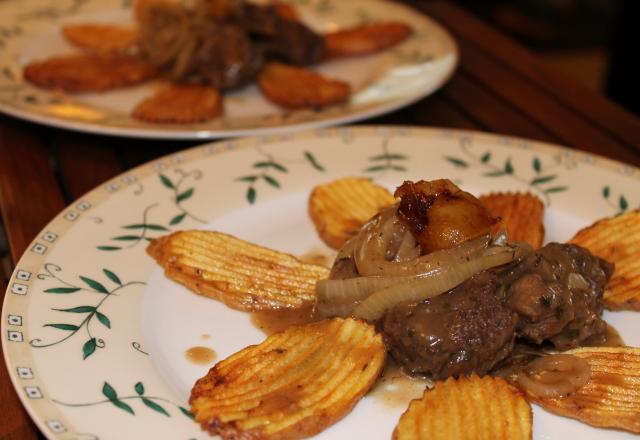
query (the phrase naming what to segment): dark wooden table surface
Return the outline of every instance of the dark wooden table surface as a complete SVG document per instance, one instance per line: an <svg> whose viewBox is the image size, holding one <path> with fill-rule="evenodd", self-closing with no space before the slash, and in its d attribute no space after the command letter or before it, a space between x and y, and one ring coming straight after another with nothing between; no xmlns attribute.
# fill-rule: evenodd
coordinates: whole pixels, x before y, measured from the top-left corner
<svg viewBox="0 0 640 440"><path fill-rule="evenodd" d="M546 65L520 45L456 6L446 2L408 1L412 5L440 22L455 36L459 45L461 60L458 70L443 89L409 107L364 123L385 124L408 124L473 129L518 136L556 143L605 156L640 167L640 120L609 101ZM4 293L13 265L39 231L65 206L102 182L130 168L158 157L199 143L115 138L84 134L39 126L0 115L0 209L2 216L0 235L0 296ZM0 358L0 439L32 439L41 436L21 406Z"/></svg>

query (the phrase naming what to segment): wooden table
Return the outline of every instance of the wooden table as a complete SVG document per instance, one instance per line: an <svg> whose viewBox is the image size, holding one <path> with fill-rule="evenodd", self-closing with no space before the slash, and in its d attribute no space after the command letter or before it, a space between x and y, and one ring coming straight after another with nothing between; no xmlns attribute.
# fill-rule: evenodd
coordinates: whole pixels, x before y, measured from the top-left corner
<svg viewBox="0 0 640 440"><path fill-rule="evenodd" d="M437 20L450 30L458 41L461 58L459 69L443 89L409 107L365 123L426 125L480 130L524 137L561 144L640 166L640 120L619 107L552 69L513 41L454 5L446 2L423 2L413 0L408 2ZM0 207L8 249L3 251L0 238L0 255L5 254L4 264L0 264L0 296L4 293L12 266L19 258L29 243L51 218L72 201L102 182L132 167L158 157L199 143L114 138L72 132L30 124L0 115ZM7 375L4 365L0 365L0 439L32 439L41 436L20 404Z"/></svg>

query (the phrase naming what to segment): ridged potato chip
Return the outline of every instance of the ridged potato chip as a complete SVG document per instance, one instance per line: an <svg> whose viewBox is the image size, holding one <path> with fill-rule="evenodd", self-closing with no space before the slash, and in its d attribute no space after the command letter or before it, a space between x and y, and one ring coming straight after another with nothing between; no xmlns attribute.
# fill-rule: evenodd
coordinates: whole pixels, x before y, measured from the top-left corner
<svg viewBox="0 0 640 440"><path fill-rule="evenodd" d="M42 61L31 62L24 69L24 75L27 80L36 86L48 89L55 89L70 92L92 92L105 91L121 87L129 86L143 82L153 77L156 73L154 68L140 59L134 57L114 54L80 54L55 57Z"/></svg>
<svg viewBox="0 0 640 440"><path fill-rule="evenodd" d="M346 82L326 78L308 69L274 62L269 62L257 78L260 88L265 97L276 104L288 109L311 108L318 108L344 102L350 97L350 85Z"/></svg>
<svg viewBox="0 0 640 440"><path fill-rule="evenodd" d="M604 298L605 307L612 310L633 310L640 311L640 210L635 210L610 218L606 218L598 221L592 225L579 231L569 242L586 248L593 254L615 264L615 270L611 279L605 287Z"/></svg>
<svg viewBox="0 0 640 440"><path fill-rule="evenodd" d="M394 440L448 440L471 439L477 440L514 439L532 439L532 418L531 409L521 392L510 385L504 379L487 376L480 378L474 373L469 377L461 376L457 379L450 378L443 382L436 382L433 389L425 391L422 399L413 400L401 418L393 434Z"/></svg>
<svg viewBox="0 0 640 440"><path fill-rule="evenodd" d="M62 31L64 36L70 43L79 48L91 51L102 52L123 52L133 45L137 39L137 33L136 29L130 27L96 23L89 23L85 24L72 24L63 26Z"/></svg>
<svg viewBox="0 0 640 440"><path fill-rule="evenodd" d="M328 276L329 270L322 266L304 263L291 255L259 246L220 232L190 230L177 232L154 240L146 250L164 269L167 277L181 283L196 293L222 301L231 308L248 311L302 308L315 302L315 285L317 281Z"/></svg>
<svg viewBox="0 0 640 440"><path fill-rule="evenodd" d="M316 434L345 416L371 387L381 373L386 359L386 351L381 335L376 333L374 327L358 320L336 318L302 326L295 326L269 337L261 344L248 347L215 365L206 376L198 380L192 390L190 402L195 419L205 429L226 439L296 439Z"/></svg>
<svg viewBox="0 0 640 440"><path fill-rule="evenodd" d="M369 54L383 50L404 41L412 32L411 27L404 23L389 21L366 24L334 32L325 35L325 53L327 58L345 57Z"/></svg>
<svg viewBox="0 0 640 440"><path fill-rule="evenodd" d="M591 379L574 393L564 397L556 398L541 398L529 393L527 397L551 412L560 415L577 419L593 426L622 429L636 433L640 433L640 348L628 347L585 347L563 352L586 360L590 367Z"/></svg>
<svg viewBox="0 0 640 440"><path fill-rule="evenodd" d="M395 199L389 191L365 178L348 177L333 181L329 183L317 186L313 190L309 198L308 207L309 214L321 239L329 246L335 249L340 249L348 239L355 235L366 222L382 208L394 203Z"/></svg>
<svg viewBox="0 0 640 440"><path fill-rule="evenodd" d="M516 241L527 242L535 249L541 248L544 238L544 227L543 222L544 210L544 206L541 200L537 197L529 193L514 193L508 192L506 193L492 193L480 196L479 199L490 212L494 216L502 218L499 225L505 228L510 241Z"/></svg>
<svg viewBox="0 0 640 440"><path fill-rule="evenodd" d="M162 89L157 93L139 103L135 108L132 114L134 118L144 121L158 123L192 123L206 121L221 115L223 111L223 102L220 93L214 88L199 85L173 84Z"/></svg>

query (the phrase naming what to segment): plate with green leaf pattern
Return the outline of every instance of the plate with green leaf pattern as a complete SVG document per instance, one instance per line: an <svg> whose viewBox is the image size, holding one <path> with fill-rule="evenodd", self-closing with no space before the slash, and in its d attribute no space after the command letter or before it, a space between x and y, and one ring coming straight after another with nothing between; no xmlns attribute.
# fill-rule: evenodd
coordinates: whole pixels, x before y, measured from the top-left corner
<svg viewBox="0 0 640 440"><path fill-rule="evenodd" d="M303 21L316 31L322 33L360 24L392 19L410 24L413 31L410 37L398 45L376 54L321 63L313 68L325 76L346 81L351 85L352 93L348 103L317 109L286 111L268 102L255 84L224 95L225 115L210 121L194 124L151 124L130 117L135 104L153 94L158 85L152 81L138 86L98 93L66 94L34 87L23 78L22 69L30 62L58 55L79 52L63 39L61 30L64 25L83 23L132 23L131 0L5 0L0 3L0 111L14 116L49 125L88 132L133 137L188 139L204 139L286 131L345 123L383 114L407 105L437 90L451 75L457 63L458 55L454 40L444 28L428 17L406 6L385 0L288 0L299 12Z"/></svg>
<svg viewBox="0 0 640 440"><path fill-rule="evenodd" d="M50 439L112 439L135 438L200 439L209 438L190 417L188 399L194 381L205 374L214 362L266 337L246 313L230 309L220 302L194 294L168 279L145 251L150 240L177 230L194 228L222 231L253 242L299 256L331 253L319 238L307 213L307 201L312 187L343 176L365 176L390 189L409 179L449 178L476 195L494 191L529 191L545 202L546 241L566 241L579 229L600 218L615 215L640 205L640 169L592 155L524 139L466 131L409 127L374 126L334 128L216 142L163 157L113 178L68 206L39 233L18 263L9 283L2 312L2 343L9 374L26 409L43 433ZM320 434L317 438L356 438L388 439L409 399L422 393L422 384L399 393L393 380L380 383L343 419ZM593 428L573 420L552 415L534 406L534 439L595 438L622 439L631 437L627 433ZM628 345L640 346L635 312L605 312L605 319L617 328ZM201 347L213 356L205 365L196 363L186 353L194 347Z"/></svg>

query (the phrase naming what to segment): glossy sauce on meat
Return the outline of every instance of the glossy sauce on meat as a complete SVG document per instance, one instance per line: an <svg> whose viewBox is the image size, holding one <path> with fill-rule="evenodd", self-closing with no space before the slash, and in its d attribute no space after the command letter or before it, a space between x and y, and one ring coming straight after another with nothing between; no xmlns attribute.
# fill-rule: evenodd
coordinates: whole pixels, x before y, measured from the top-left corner
<svg viewBox="0 0 640 440"><path fill-rule="evenodd" d="M392 356L411 374L426 375L438 379L472 372L485 374L512 354L515 337L534 344L550 343L556 349L564 350L604 338L609 330L602 318L602 296L604 287L612 272L612 265L590 254L584 249L574 245L553 243L527 256L521 261L504 268L481 273L447 293L421 303L400 305L386 313L382 326Z"/></svg>
<svg viewBox="0 0 640 440"><path fill-rule="evenodd" d="M607 329L607 323L601 318L603 309L602 298L604 286L613 273L613 265L599 258L593 256L586 250L576 245L551 243L527 257L521 263L500 274L507 289L508 304L519 316L517 328L517 336L536 344L549 341L559 350L565 350L576 347L591 337L603 334Z"/></svg>
<svg viewBox="0 0 640 440"><path fill-rule="evenodd" d="M481 375L487 373L492 367L510 354L513 347L517 317L516 313L507 307L504 299L498 296L498 276L491 272L483 272L449 292L421 303L402 305L390 310L386 315L383 322L383 331L392 355L403 367L410 374L427 376L440 379L474 371Z"/></svg>

